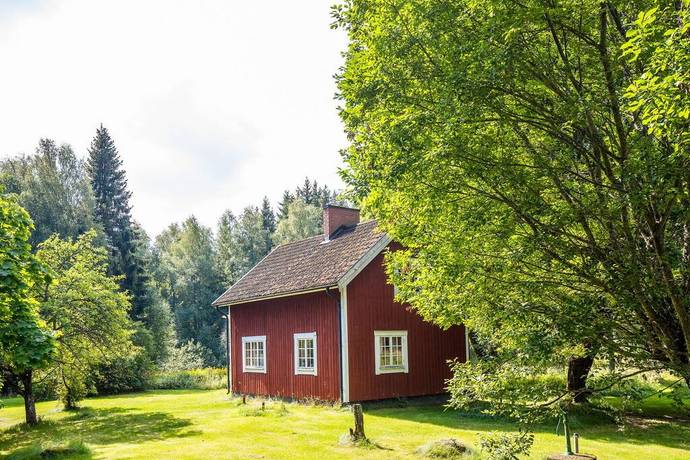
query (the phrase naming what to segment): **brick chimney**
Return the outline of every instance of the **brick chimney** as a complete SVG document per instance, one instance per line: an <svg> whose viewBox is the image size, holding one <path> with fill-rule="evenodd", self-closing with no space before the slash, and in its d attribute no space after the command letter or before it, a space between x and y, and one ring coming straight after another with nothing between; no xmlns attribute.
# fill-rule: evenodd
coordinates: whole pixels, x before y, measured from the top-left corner
<svg viewBox="0 0 690 460"><path fill-rule="evenodd" d="M360 213L358 209L344 207L333 205L327 205L324 207L323 222L323 226L325 238L327 241L340 227L347 226L352 226L359 223Z"/></svg>

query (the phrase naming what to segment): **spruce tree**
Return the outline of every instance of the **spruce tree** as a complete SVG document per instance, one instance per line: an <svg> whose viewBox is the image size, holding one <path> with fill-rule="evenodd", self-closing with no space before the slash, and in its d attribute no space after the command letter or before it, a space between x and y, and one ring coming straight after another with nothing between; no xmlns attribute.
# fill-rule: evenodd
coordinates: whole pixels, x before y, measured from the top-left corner
<svg viewBox="0 0 690 460"><path fill-rule="evenodd" d="M295 197L289 190L285 190L283 194L282 200L278 204L278 220L286 219L288 215L288 209L291 202L294 201Z"/></svg>
<svg viewBox="0 0 690 460"><path fill-rule="evenodd" d="M141 312L143 299L137 299L137 277L142 271L136 260L136 248L135 233L132 225L130 199L132 194L128 190L125 172L116 147L106 128L101 125L92 141L88 153L87 168L95 199L95 217L102 227L106 237L109 254L109 274L124 276L121 282L121 287L133 295L133 303L132 316L136 318Z"/></svg>
<svg viewBox="0 0 690 460"><path fill-rule="evenodd" d="M264 199L261 203L261 218L263 222L264 230L266 231L268 238L269 243L271 236L276 230L276 217L271 206L271 204L268 200L268 197L264 197Z"/></svg>

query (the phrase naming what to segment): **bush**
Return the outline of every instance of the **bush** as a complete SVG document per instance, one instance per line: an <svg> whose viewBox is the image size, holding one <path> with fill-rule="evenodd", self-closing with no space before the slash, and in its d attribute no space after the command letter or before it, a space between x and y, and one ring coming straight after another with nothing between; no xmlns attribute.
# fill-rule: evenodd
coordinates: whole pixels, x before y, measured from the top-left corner
<svg viewBox="0 0 690 460"><path fill-rule="evenodd" d="M93 384L97 390L98 394L113 394L137 391L143 391L147 386L152 374L153 364L145 353L140 350L135 354L130 356L115 359L109 364L99 366L93 376Z"/></svg>
<svg viewBox="0 0 690 460"><path fill-rule="evenodd" d="M481 450L486 454L488 459L493 460L518 460L520 456L528 455L534 441L534 435L523 431L518 434L494 433L490 433L480 436L480 442Z"/></svg>
<svg viewBox="0 0 690 460"><path fill-rule="evenodd" d="M64 459L68 458L73 459L91 458L91 449L83 443L78 441L72 441L65 445L43 445L39 443L17 450L6 457L9 460L23 460L46 459Z"/></svg>
<svg viewBox="0 0 690 460"><path fill-rule="evenodd" d="M170 350L168 357L161 367L162 371L166 372L183 371L204 368L206 363L212 362L213 358L212 352L204 346L191 340L183 344Z"/></svg>
<svg viewBox="0 0 690 460"><path fill-rule="evenodd" d="M148 386L151 389L218 389L225 388L227 384L227 374L225 369L221 368L204 368L200 369L158 372L154 374Z"/></svg>

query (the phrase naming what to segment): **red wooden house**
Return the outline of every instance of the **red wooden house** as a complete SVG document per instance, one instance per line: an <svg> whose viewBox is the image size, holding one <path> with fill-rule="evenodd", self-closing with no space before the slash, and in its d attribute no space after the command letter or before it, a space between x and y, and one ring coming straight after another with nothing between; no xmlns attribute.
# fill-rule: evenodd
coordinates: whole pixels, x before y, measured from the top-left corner
<svg viewBox="0 0 690 460"><path fill-rule="evenodd" d="M327 205L324 211L324 234L277 247L212 304L218 308L227 307L228 327L229 385L233 393L298 398L312 398L344 402L439 394L444 392L444 382L450 375L448 359L466 359L466 336L464 327L458 326L445 331L421 319L418 314L394 300L394 287L388 283L383 264L384 251L391 249L391 239L377 230L375 221L359 223L359 210Z"/></svg>

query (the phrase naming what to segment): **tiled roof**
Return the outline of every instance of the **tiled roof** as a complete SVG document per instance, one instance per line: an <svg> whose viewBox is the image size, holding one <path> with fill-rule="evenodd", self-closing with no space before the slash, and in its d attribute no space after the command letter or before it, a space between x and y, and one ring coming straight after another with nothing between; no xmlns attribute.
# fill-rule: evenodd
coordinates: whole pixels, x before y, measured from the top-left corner
<svg viewBox="0 0 690 460"><path fill-rule="evenodd" d="M324 242L324 236L320 235L276 247L262 260L229 289L213 302L214 306L240 303L272 296L294 293L337 285L339 279L385 235L376 229L376 221L372 220L351 227L338 230L328 242Z"/></svg>

